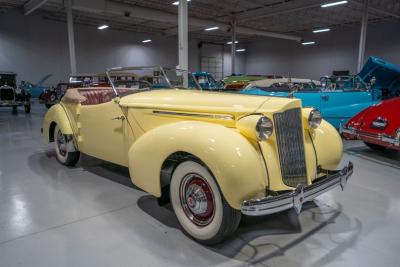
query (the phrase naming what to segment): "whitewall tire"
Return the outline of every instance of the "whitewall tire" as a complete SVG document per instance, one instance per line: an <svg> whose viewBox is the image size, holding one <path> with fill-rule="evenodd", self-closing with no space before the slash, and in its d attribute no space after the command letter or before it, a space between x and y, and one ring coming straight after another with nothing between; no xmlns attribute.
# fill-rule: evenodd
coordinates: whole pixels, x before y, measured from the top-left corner
<svg viewBox="0 0 400 267"><path fill-rule="evenodd" d="M80 156L80 152L78 151L71 152L67 150L67 141L65 136L61 131L57 125L54 130L54 138L56 157L58 161L62 164L66 166L75 166L78 161ZM68 141L72 143L72 140Z"/></svg>
<svg viewBox="0 0 400 267"><path fill-rule="evenodd" d="M220 191L216 181L213 176L207 168L197 160L193 159L182 162L176 168L173 173L170 186L170 199L175 213L184 231L189 235L198 241L205 244L215 244L220 242L235 231L239 224L241 216L241 212L230 207L224 198Z"/></svg>

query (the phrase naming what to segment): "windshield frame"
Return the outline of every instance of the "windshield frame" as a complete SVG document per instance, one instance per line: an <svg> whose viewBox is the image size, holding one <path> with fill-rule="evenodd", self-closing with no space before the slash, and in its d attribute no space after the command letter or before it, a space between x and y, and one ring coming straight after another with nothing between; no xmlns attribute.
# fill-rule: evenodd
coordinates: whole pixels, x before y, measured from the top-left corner
<svg viewBox="0 0 400 267"><path fill-rule="evenodd" d="M131 71L140 70L151 69L160 71L164 77L169 89L179 88L175 86L172 86L170 79L166 73L166 71L172 71L185 73L189 76L191 76L191 78L197 88L192 88L194 89L202 91L203 90L193 75L193 73L187 70L175 68L171 68L159 66L144 66L140 67L118 67L110 68L106 70L106 75L114 93L115 97L119 97L120 96L114 82L112 78L112 72L116 72ZM189 81L184 81L184 83L186 82L189 86Z"/></svg>

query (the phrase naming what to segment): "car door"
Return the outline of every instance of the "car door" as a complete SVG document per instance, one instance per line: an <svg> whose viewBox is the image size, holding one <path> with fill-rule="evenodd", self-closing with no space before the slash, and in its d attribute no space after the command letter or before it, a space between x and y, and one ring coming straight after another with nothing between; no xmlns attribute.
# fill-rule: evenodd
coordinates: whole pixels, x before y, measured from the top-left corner
<svg viewBox="0 0 400 267"><path fill-rule="evenodd" d="M101 159L121 165L126 166L128 165L127 154L127 150L125 147L125 134L128 129L125 115L122 110L117 101L112 100L108 102L94 105L82 105L80 109L80 113L78 117L79 133L79 148L84 153L95 157Z"/></svg>
<svg viewBox="0 0 400 267"><path fill-rule="evenodd" d="M348 90L337 90L335 91L322 91L320 96L321 98L321 113L325 119L329 121L333 125L337 128L339 128L341 124L344 124L351 118L359 112L378 101L373 101L373 97L370 91Z"/></svg>

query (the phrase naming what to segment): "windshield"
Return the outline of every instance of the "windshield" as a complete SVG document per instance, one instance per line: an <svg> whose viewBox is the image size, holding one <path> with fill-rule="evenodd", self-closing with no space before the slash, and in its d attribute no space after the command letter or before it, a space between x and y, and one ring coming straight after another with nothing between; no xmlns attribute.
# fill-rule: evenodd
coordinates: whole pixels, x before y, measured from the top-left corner
<svg viewBox="0 0 400 267"><path fill-rule="evenodd" d="M332 76L334 77L326 78L324 82L322 82L323 86L328 90L341 90L345 91L364 90L368 90L367 84L358 76Z"/></svg>
<svg viewBox="0 0 400 267"><path fill-rule="evenodd" d="M125 95L133 92L150 90L179 88L180 89L190 89L201 90L201 89L197 81L193 77L191 73L184 70L159 67L137 67L115 68L109 70L106 74L110 85L118 96L121 92Z"/></svg>
<svg viewBox="0 0 400 267"><path fill-rule="evenodd" d="M257 87L265 91L272 92L282 92L301 91L305 92L310 91L317 91L320 89L312 82L307 82L309 83L303 82L293 82L289 83L285 82L278 82L280 83L275 83L270 86L266 87Z"/></svg>

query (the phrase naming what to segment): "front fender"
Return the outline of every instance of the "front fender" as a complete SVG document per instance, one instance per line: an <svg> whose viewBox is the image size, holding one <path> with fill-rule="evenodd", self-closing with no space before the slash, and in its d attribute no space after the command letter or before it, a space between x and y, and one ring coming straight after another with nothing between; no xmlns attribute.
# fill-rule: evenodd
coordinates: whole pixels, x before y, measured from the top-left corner
<svg viewBox="0 0 400 267"><path fill-rule="evenodd" d="M129 166L131 178L134 184L157 197L161 197L161 185L160 178L161 168L165 160L172 154L176 152L185 152L193 155L200 159L212 172L227 202L235 209L240 209L243 201L255 197L264 192L267 185L267 176L264 162L260 153L256 146L235 130L211 123L197 122L181 122L165 125L151 130L140 137L129 149Z"/></svg>
<svg viewBox="0 0 400 267"><path fill-rule="evenodd" d="M343 145L341 137L339 133L334 126L327 122L328 121L323 120L320 125L317 129L310 129L310 133L312 138L313 145L314 145L317 157L317 164L324 169L329 170L335 170L339 164L342 158L343 154Z"/></svg>
<svg viewBox="0 0 400 267"><path fill-rule="evenodd" d="M53 128L55 124L61 129L62 133L72 135L73 131L69 120L65 110L64 109L61 105L62 104L56 104L51 107L47 112L44 118L43 127L43 137L45 142L48 143L52 141L50 137L51 137L51 131L55 128Z"/></svg>

